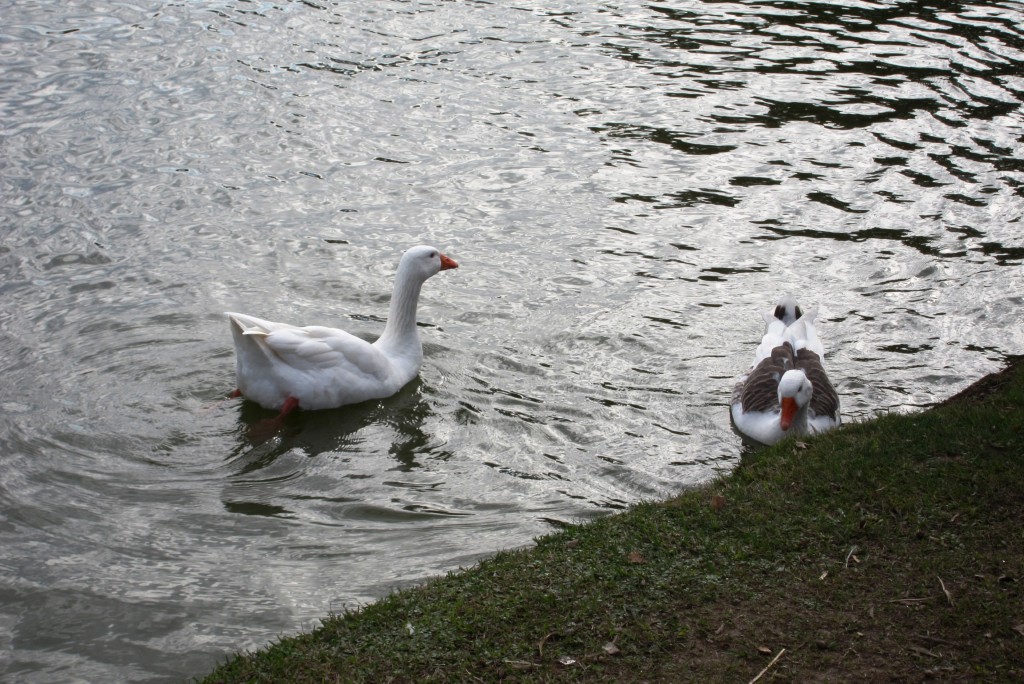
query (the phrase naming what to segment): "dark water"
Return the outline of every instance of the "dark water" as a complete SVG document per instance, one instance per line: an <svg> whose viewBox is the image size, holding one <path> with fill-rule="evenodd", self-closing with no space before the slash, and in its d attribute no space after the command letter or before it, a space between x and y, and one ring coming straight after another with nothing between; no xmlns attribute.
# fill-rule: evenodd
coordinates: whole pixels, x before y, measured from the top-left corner
<svg viewBox="0 0 1024 684"><path fill-rule="evenodd" d="M677 491L735 467L744 453L725 406L733 380L749 362L762 327L758 313L785 291L821 308L819 329L847 421L928 406L1024 351L1022 197L1024 178L1024 4L1016 2L678 2L674 3L236 2L147 3L0 2L0 378L0 679L23 682L180 680L204 672L227 653L317 625L317 618L574 522ZM264 413L223 398L233 387L233 350L222 310L239 310L278 320L338 325L370 337L382 329L394 266L404 248L425 241L443 248L463 265L428 282L420 306L427 352L421 378L391 400L300 416L280 436L261 444L248 430Z"/></svg>

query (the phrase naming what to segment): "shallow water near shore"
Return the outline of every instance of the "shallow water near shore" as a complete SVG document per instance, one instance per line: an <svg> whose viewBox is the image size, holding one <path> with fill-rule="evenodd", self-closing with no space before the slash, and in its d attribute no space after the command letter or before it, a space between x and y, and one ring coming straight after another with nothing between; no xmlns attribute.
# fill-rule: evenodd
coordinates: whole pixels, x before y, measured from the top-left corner
<svg viewBox="0 0 1024 684"><path fill-rule="evenodd" d="M0 207L0 359L5 390L0 402L0 678L21 681L176 681L205 671L228 653L317 625L318 618L573 523L676 492L734 468L746 448L730 426L726 402L764 327L759 314L786 292L819 309L819 330L846 421L929 406L1024 351L1022 203L1024 4L776 3L683 2L673 6L568 2L507 7L478 2L344 4L200 1L165 5L8 3L0 41ZM461 263L427 282L419 308L426 356L420 377L390 400L298 415L269 440L252 432L267 413L226 396L233 387L233 354L225 309L298 323L335 325L372 339L383 327L394 267L406 246L433 243Z"/></svg>

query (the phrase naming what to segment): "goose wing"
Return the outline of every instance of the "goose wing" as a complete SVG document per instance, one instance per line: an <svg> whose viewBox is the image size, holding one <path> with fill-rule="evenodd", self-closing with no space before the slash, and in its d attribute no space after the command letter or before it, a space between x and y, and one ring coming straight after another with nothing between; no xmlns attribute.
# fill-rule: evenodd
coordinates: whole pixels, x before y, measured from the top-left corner
<svg viewBox="0 0 1024 684"><path fill-rule="evenodd" d="M810 406L811 413L815 415L838 419L840 407L838 394L828 378L821 361L821 357L809 348L805 348L798 351L796 357L796 366L803 371L812 384L813 390Z"/></svg>
<svg viewBox="0 0 1024 684"><path fill-rule="evenodd" d="M793 348L789 343L784 343L772 349L771 354L755 365L734 389L733 403L740 402L743 412L771 412L779 410L778 386L783 374L796 366Z"/></svg>
<svg viewBox="0 0 1024 684"><path fill-rule="evenodd" d="M296 327L277 328L265 336L264 342L268 349L284 364L301 371L327 371L349 373L382 380L388 375L390 363L386 356L370 343L342 330L320 326Z"/></svg>
<svg viewBox="0 0 1024 684"><path fill-rule="evenodd" d="M388 374L391 364L380 350L364 340L339 329L320 326L299 327L283 323L273 322L244 314L228 313L229 317L244 339L252 340L263 352L270 364L283 365L299 371L329 372L356 375L369 378L384 379Z"/></svg>

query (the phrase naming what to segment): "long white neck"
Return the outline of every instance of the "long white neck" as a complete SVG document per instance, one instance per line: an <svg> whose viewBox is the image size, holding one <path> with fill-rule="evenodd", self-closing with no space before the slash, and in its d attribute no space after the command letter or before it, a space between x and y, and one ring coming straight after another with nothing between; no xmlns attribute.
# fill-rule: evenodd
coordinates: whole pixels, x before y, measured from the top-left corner
<svg viewBox="0 0 1024 684"><path fill-rule="evenodd" d="M408 272L404 272L400 270L397 274L390 304L388 317L384 332L375 344L388 354L422 358L422 349L416 322L418 301L423 281Z"/></svg>

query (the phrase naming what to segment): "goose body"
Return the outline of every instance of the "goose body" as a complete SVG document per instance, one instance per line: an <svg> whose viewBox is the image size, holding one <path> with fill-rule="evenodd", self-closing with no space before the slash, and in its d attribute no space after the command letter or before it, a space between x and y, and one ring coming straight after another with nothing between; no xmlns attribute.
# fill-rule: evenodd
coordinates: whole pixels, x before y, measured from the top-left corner
<svg viewBox="0 0 1024 684"><path fill-rule="evenodd" d="M266 408L287 412L296 408L325 409L393 395L418 374L423 354L416 322L417 305L422 283L440 271L459 267L457 263L433 247L419 246L408 250L399 262L385 330L378 340L371 343L339 329L320 326L299 327L232 312L227 313L235 347L238 393Z"/></svg>
<svg viewBox="0 0 1024 684"><path fill-rule="evenodd" d="M839 398L822 365L824 351L814 325L817 309L804 312L791 298L783 298L771 312L765 313L766 331L755 353L754 364L739 380L734 388L731 400L731 416L736 429L747 437L763 444L773 444L789 434L812 434L825 431L840 424Z"/></svg>

